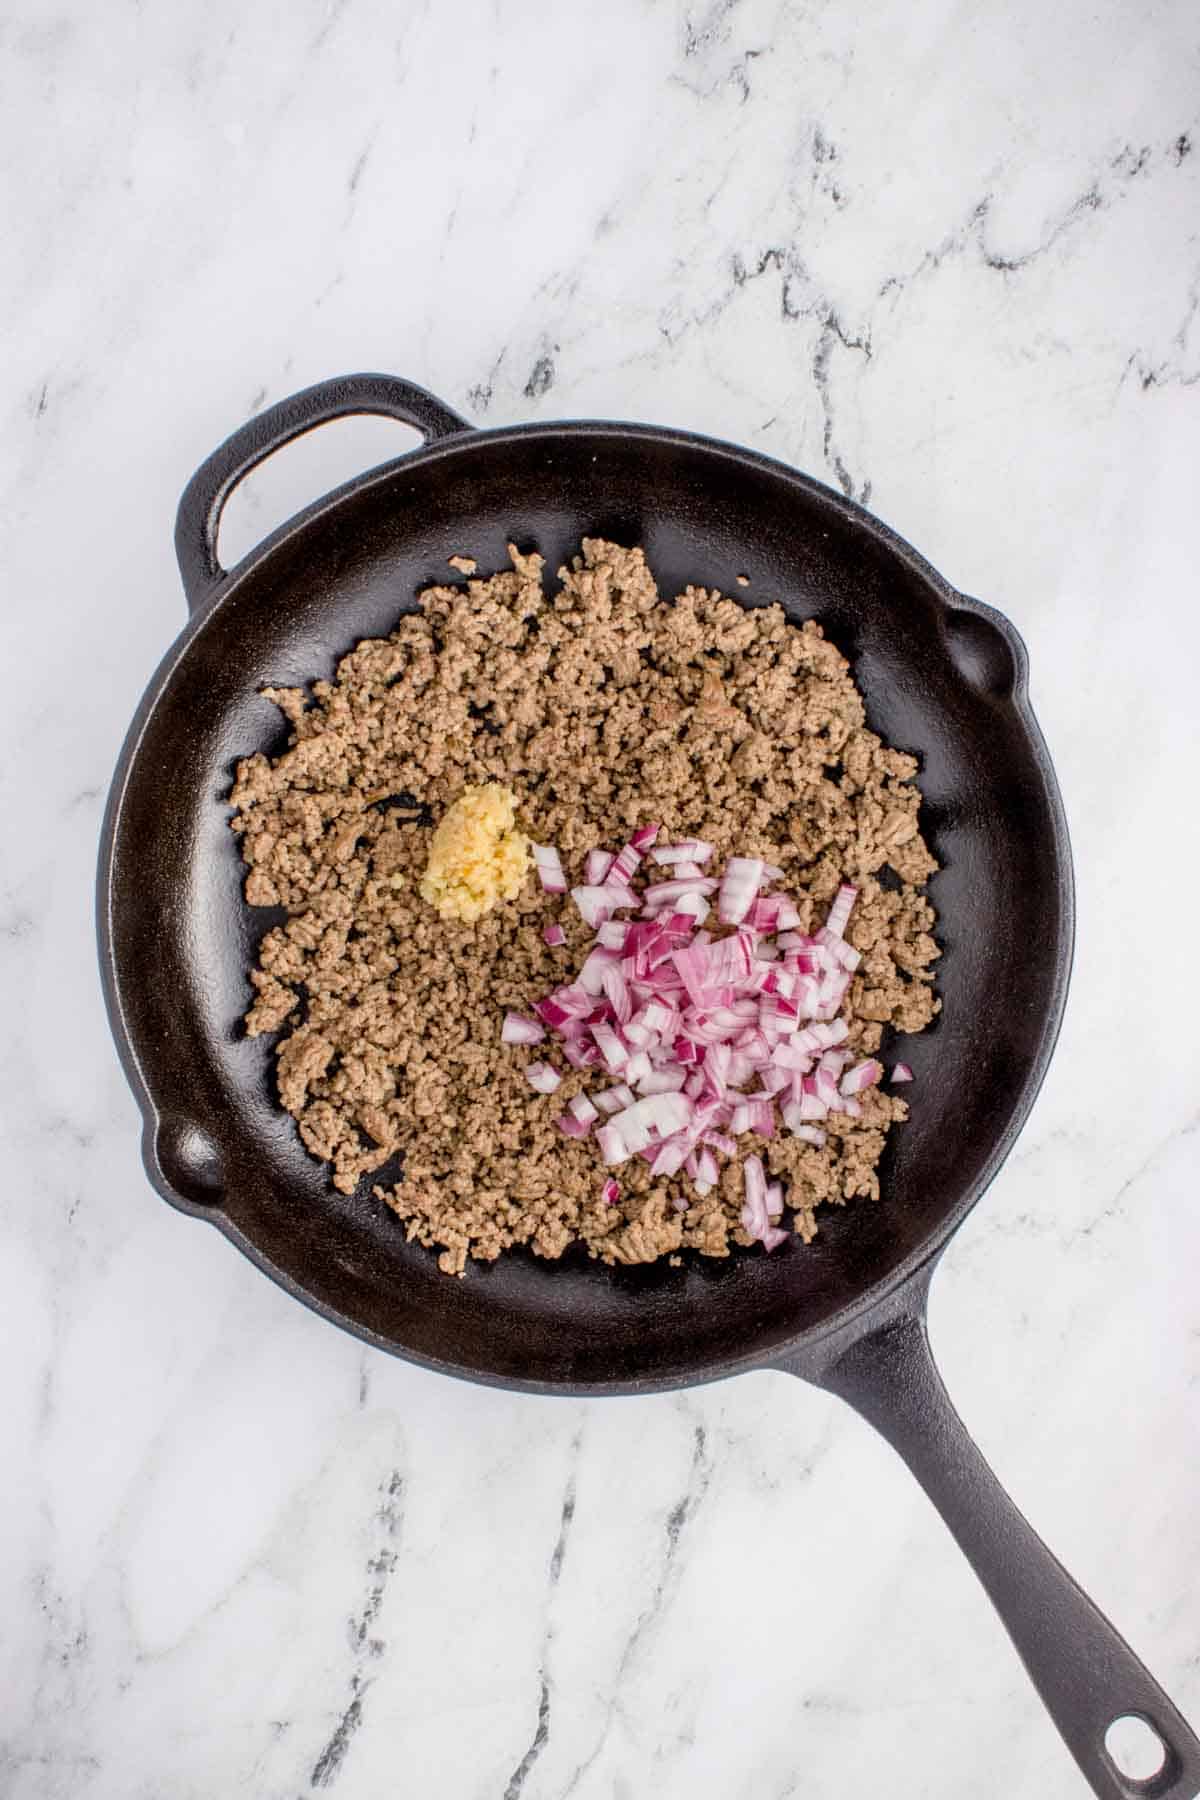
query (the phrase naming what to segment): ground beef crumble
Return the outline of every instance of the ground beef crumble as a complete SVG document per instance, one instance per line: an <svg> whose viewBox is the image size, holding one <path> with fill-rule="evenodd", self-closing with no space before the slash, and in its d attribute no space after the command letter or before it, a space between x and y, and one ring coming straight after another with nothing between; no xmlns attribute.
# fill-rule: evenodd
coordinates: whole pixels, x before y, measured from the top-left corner
<svg viewBox="0 0 1200 1800"><path fill-rule="evenodd" d="M278 1093L312 1155L328 1162L342 1193L399 1155L403 1174L394 1187L374 1189L450 1274L519 1243L550 1259L578 1239L605 1262L640 1263L690 1248L718 1258L751 1241L738 1222L743 1197L740 1159L725 1164L718 1187L701 1199L685 1175L656 1182L640 1158L621 1168L621 1202L606 1206L596 1148L564 1138L554 1124L566 1101L596 1078L570 1069L552 1043L527 1052L500 1045L501 1020L574 975L593 936L569 900L544 895L531 871L520 894L471 926L444 922L418 894L434 824L467 783L504 782L520 797L520 824L536 842L557 844L573 881L590 846L617 848L635 825L661 819L666 836L712 840L718 865L734 853L778 863L807 929L818 924L843 877L860 887L847 937L864 955L850 992L851 1048L876 1051L885 1025L918 1032L933 1018L934 911L920 890L936 866L919 833L915 760L870 732L846 661L814 622L790 625L778 604L754 609L695 585L662 602L641 550L588 538L552 593L543 590L543 558L510 547L511 570L425 591L387 639L363 641L339 663L334 681L266 691L292 726L286 751L242 760L231 794L252 906L284 907L289 917L262 940L247 1033L277 1033ZM786 1185L796 1233L811 1241L818 1205L880 1195L876 1169L890 1124L907 1116L906 1102L875 1087L862 1095L862 1117L832 1116L820 1151L789 1136L741 1138ZM553 1060L566 1077L555 1096L535 1095L522 1073L529 1058ZM547 948L541 928L553 919L564 925L565 947Z"/></svg>

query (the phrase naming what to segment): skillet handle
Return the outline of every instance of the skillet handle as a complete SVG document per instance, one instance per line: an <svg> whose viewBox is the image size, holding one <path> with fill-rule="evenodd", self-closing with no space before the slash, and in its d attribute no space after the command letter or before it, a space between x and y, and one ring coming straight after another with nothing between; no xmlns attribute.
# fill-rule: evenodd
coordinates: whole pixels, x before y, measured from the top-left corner
<svg viewBox="0 0 1200 1800"><path fill-rule="evenodd" d="M176 553L189 610L194 612L209 599L226 575L217 556L217 535L224 504L243 478L277 449L321 424L349 415L368 414L392 418L420 431L427 442L471 429L469 423L425 389L402 379L381 374L361 373L327 380L280 401L240 427L201 465L184 490L177 513L175 536Z"/></svg>
<svg viewBox="0 0 1200 1800"><path fill-rule="evenodd" d="M926 1327L925 1303L931 1269L923 1270L891 1316L862 1336L849 1332L820 1368L805 1364L791 1369L844 1398L893 1445L934 1503L984 1585L1051 1716L1096 1795L1103 1800L1193 1800L1200 1791L1200 1740L1130 1648L1045 1546L1000 1485L954 1409L932 1357ZM1162 1763L1157 1773L1141 1781L1122 1774L1104 1746L1109 1725L1129 1715L1142 1719L1162 1742Z"/></svg>

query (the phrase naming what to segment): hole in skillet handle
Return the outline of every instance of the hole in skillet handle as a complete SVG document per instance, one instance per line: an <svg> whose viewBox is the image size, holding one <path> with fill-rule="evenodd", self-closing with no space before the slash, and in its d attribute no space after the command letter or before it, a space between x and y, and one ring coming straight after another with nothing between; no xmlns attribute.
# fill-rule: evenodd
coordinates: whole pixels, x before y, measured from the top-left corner
<svg viewBox="0 0 1200 1800"><path fill-rule="evenodd" d="M356 415L377 415L413 427L427 443L473 429L470 424L427 390L399 378L380 374L363 373L334 378L304 390L264 410L238 429L201 465L183 492L176 519L175 547L189 610L194 612L214 597L229 572L220 563L217 546L222 511L231 493L251 471L282 446L327 422Z"/></svg>
<svg viewBox="0 0 1200 1800"><path fill-rule="evenodd" d="M329 495L361 475L417 449L424 440L412 427L373 415L356 415L339 419L306 433L266 459L231 491L223 506L217 534L217 558L222 568L232 570L267 538L321 496Z"/></svg>
<svg viewBox="0 0 1200 1800"><path fill-rule="evenodd" d="M1141 1713L1126 1713L1113 1719L1105 1732L1104 1747L1112 1766L1130 1794L1153 1797L1165 1793L1178 1775L1179 1768L1174 1766L1167 1746L1149 1718Z"/></svg>

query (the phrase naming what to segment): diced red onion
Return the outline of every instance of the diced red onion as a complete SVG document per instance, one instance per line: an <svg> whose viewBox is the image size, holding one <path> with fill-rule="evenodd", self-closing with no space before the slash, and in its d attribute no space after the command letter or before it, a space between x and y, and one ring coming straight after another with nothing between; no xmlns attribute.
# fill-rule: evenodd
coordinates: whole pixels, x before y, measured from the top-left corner
<svg viewBox="0 0 1200 1800"><path fill-rule="evenodd" d="M796 1137L819 1148L825 1144L827 1134L809 1121L810 1116L805 1109L805 1097L798 1103L790 1103L781 1108L781 1116L786 1127ZM825 1116L825 1109L821 1108L821 1116Z"/></svg>
<svg viewBox="0 0 1200 1800"><path fill-rule="evenodd" d="M628 886L641 861L641 856L633 843L627 843L616 857L606 877L606 883Z"/></svg>
<svg viewBox="0 0 1200 1800"><path fill-rule="evenodd" d="M650 852L652 860L661 865L669 865L684 862L703 863L710 859L715 846L702 840L691 839L655 848Z"/></svg>
<svg viewBox="0 0 1200 1800"><path fill-rule="evenodd" d="M615 1178L610 1177L604 1182L601 1192L603 1201L609 1205L615 1205L619 1201L621 1188Z"/></svg>
<svg viewBox="0 0 1200 1800"><path fill-rule="evenodd" d="M505 1013L501 1033L501 1043L508 1045L531 1045L541 1042L546 1036L545 1026L537 1021L512 1012Z"/></svg>
<svg viewBox="0 0 1200 1800"><path fill-rule="evenodd" d="M586 885L571 889L571 896L585 922L594 929L606 921L615 911L629 908L635 904L636 897L632 892L616 883L598 886Z"/></svg>
<svg viewBox="0 0 1200 1800"><path fill-rule="evenodd" d="M738 924L744 919L761 886L764 874L764 865L759 858L730 857L727 862L718 897L718 912L723 923Z"/></svg>
<svg viewBox="0 0 1200 1800"><path fill-rule="evenodd" d="M676 1137L660 1146L651 1167L651 1173L658 1177L669 1177L677 1174L684 1165L689 1153L686 1138Z"/></svg>
<svg viewBox="0 0 1200 1800"><path fill-rule="evenodd" d="M548 1026L557 1034L564 1057L577 1069L601 1065L624 1079L589 1096L577 1094L558 1123L565 1135L581 1138L606 1114L594 1133L600 1157L611 1167L639 1154L660 1178L685 1170L700 1195L713 1191L719 1172L714 1151L734 1157L743 1134L772 1137L781 1121L798 1139L819 1148L827 1140L816 1124L831 1112L862 1116L858 1095L883 1075L872 1057L850 1068L847 1019L839 1014L861 956L843 937L857 892L847 883L838 890L826 923L812 937L798 930L802 914L787 894L763 890L783 872L756 858L729 858L720 881L701 872L714 847L697 839L657 847L658 826L639 827L616 857L598 848L587 854L585 885L571 891L580 913L598 934L575 979L537 1004L538 1021L506 1014L501 1036L506 1043L538 1043ZM784 1205L779 1185L767 1187L759 1158L746 1158L744 1225L769 1250L786 1239L769 1221ZM562 1079L550 1063L530 1064L525 1074L536 1092L553 1093ZM670 875L635 894L631 882L646 853ZM737 929L716 939L701 926L714 893L722 923ZM553 883L557 851L537 846L535 856L542 880ZM567 942L561 924L542 929L550 948ZM912 1079L906 1065L896 1064L892 1080ZM611 915L637 910L627 923ZM755 1092L743 1091L757 1074Z"/></svg>
<svg viewBox="0 0 1200 1800"><path fill-rule="evenodd" d="M683 1068L677 1067L654 1070L643 1076L638 1084L640 1093L644 1096L662 1093L683 1091L687 1077Z"/></svg>
<svg viewBox="0 0 1200 1800"><path fill-rule="evenodd" d="M841 1096L839 1092L837 1078L828 1070L818 1067L816 1074L816 1097L829 1110L841 1110Z"/></svg>
<svg viewBox="0 0 1200 1800"><path fill-rule="evenodd" d="M606 1025L598 1024L592 1030L593 1039L609 1069L614 1073L624 1070L628 1061L628 1052L615 1031Z"/></svg>
<svg viewBox="0 0 1200 1800"><path fill-rule="evenodd" d="M867 1059L849 1070L842 1078L840 1084L840 1092L845 1098L856 1094L879 1082L883 1073L882 1065L876 1059Z"/></svg>
<svg viewBox="0 0 1200 1800"><path fill-rule="evenodd" d="M546 892L557 894L566 893L567 883L557 847L530 844L540 882Z"/></svg>
<svg viewBox="0 0 1200 1800"><path fill-rule="evenodd" d="M826 922L826 929L835 936L839 938L843 937L852 910L856 900L858 891L855 886L844 883L839 887Z"/></svg>
<svg viewBox="0 0 1200 1800"><path fill-rule="evenodd" d="M757 1155L746 1157L743 1167L745 1200L741 1214L741 1221L748 1234L762 1242L769 1252L786 1240L786 1233L771 1226L768 1209L767 1188L762 1162Z"/></svg>
<svg viewBox="0 0 1200 1800"><path fill-rule="evenodd" d="M667 903L674 905L687 899L693 902L698 898L702 899L717 891L719 884L715 878L701 875L660 882L646 889L643 898L644 911L651 917Z"/></svg>
<svg viewBox="0 0 1200 1800"><path fill-rule="evenodd" d="M601 971L601 980L602 990L612 1009L618 1024L623 1026L632 1018L633 1008L627 983L619 968L614 964L607 964Z"/></svg>
<svg viewBox="0 0 1200 1800"><path fill-rule="evenodd" d="M914 1078L911 1070L906 1063L897 1063L892 1068L891 1077L892 1083L902 1083L911 1082Z"/></svg>
<svg viewBox="0 0 1200 1800"><path fill-rule="evenodd" d="M611 1123L596 1129L595 1140L603 1161L607 1166L615 1166L627 1161L632 1152L628 1149L622 1135Z"/></svg>
<svg viewBox="0 0 1200 1800"><path fill-rule="evenodd" d="M561 1083L562 1078L559 1073L552 1065L542 1062L532 1062L526 1066L525 1075L530 1085L536 1092L546 1095L554 1093Z"/></svg>
<svg viewBox="0 0 1200 1800"><path fill-rule="evenodd" d="M640 1117L662 1136L667 1137L685 1129L691 1119L692 1106L685 1096L676 1092L650 1095L637 1102L635 1108L626 1110L625 1114L617 1115L618 1122L632 1111L637 1111Z"/></svg>
<svg viewBox="0 0 1200 1800"><path fill-rule="evenodd" d="M775 1121L773 1104L770 1099L751 1101L752 1115L751 1130L766 1139L775 1136Z"/></svg>

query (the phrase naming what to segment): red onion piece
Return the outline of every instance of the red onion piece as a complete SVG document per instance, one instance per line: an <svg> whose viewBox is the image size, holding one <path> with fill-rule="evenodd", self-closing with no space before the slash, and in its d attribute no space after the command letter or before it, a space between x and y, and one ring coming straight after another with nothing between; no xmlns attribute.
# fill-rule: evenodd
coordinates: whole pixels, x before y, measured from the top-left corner
<svg viewBox="0 0 1200 1800"><path fill-rule="evenodd" d="M525 1075L530 1085L536 1092L546 1095L554 1093L561 1083L561 1075L552 1065L542 1062L532 1062L526 1066Z"/></svg>
<svg viewBox="0 0 1200 1800"><path fill-rule="evenodd" d="M628 886L641 861L641 856L633 844L628 842L618 853L606 878L606 883Z"/></svg>
<svg viewBox="0 0 1200 1800"><path fill-rule="evenodd" d="M671 1177L678 1173L683 1166L689 1154L687 1140L682 1137L676 1137L661 1145L651 1165L651 1172L657 1177Z"/></svg>
<svg viewBox="0 0 1200 1800"><path fill-rule="evenodd" d="M598 1024L592 1030L593 1039L609 1069L615 1073L624 1069L628 1061L627 1050L615 1032L608 1025Z"/></svg>
<svg viewBox="0 0 1200 1800"><path fill-rule="evenodd" d="M594 929L610 917L613 912L632 907L636 901L636 897L632 892L615 883L598 886L586 885L571 889L571 897L585 922Z"/></svg>
<svg viewBox="0 0 1200 1800"><path fill-rule="evenodd" d="M540 882L546 892L557 894L566 893L567 883L558 851L555 847L530 844Z"/></svg>
<svg viewBox="0 0 1200 1800"><path fill-rule="evenodd" d="M879 1082L883 1073L882 1065L876 1060L872 1058L859 1063L843 1076L840 1083L840 1091L843 1096L848 1097L854 1095Z"/></svg>
<svg viewBox="0 0 1200 1800"><path fill-rule="evenodd" d="M597 848L588 852L585 861L585 882L589 885L596 886L604 884L615 860L614 853Z"/></svg>
<svg viewBox="0 0 1200 1800"><path fill-rule="evenodd" d="M565 931L561 925L553 923L543 927L543 940L546 945L553 948L562 946L566 943Z"/></svg>
<svg viewBox="0 0 1200 1800"><path fill-rule="evenodd" d="M501 1033L501 1043L508 1045L531 1045L541 1042L546 1036L545 1026L537 1021L512 1012L505 1013Z"/></svg>
<svg viewBox="0 0 1200 1800"><path fill-rule="evenodd" d="M678 1092L684 1089L687 1078L683 1068L678 1067L653 1070L642 1078L638 1085L642 1096L648 1096L659 1093Z"/></svg>
<svg viewBox="0 0 1200 1800"><path fill-rule="evenodd" d="M627 1161L632 1153L627 1147L621 1133L610 1123L596 1129L595 1140L605 1166L615 1166Z"/></svg>
<svg viewBox="0 0 1200 1800"><path fill-rule="evenodd" d="M826 929L836 937L842 938L858 893L856 886L844 883L839 887L826 922Z"/></svg>
<svg viewBox="0 0 1200 1800"><path fill-rule="evenodd" d="M609 1205L614 1205L619 1201L621 1189L615 1178L610 1177L604 1182L601 1192L603 1201Z"/></svg>
<svg viewBox="0 0 1200 1800"><path fill-rule="evenodd" d="M748 1234L762 1242L769 1252L787 1239L787 1234L771 1226L768 1208L767 1186L761 1159L756 1155L746 1157L743 1169L745 1199L741 1214L741 1221Z"/></svg>
<svg viewBox="0 0 1200 1800"><path fill-rule="evenodd" d="M711 859L715 846L702 840L692 839L657 847L650 851L651 859L659 865L670 865L682 862L703 863Z"/></svg>
<svg viewBox="0 0 1200 1800"><path fill-rule="evenodd" d="M727 861L718 896L718 912L723 923L738 924L745 918L761 886L764 874L764 865L759 858L730 857Z"/></svg>
<svg viewBox="0 0 1200 1800"><path fill-rule="evenodd" d="M912 1071L906 1063L896 1063L893 1067L891 1074L892 1083L903 1083L910 1082L914 1079Z"/></svg>

